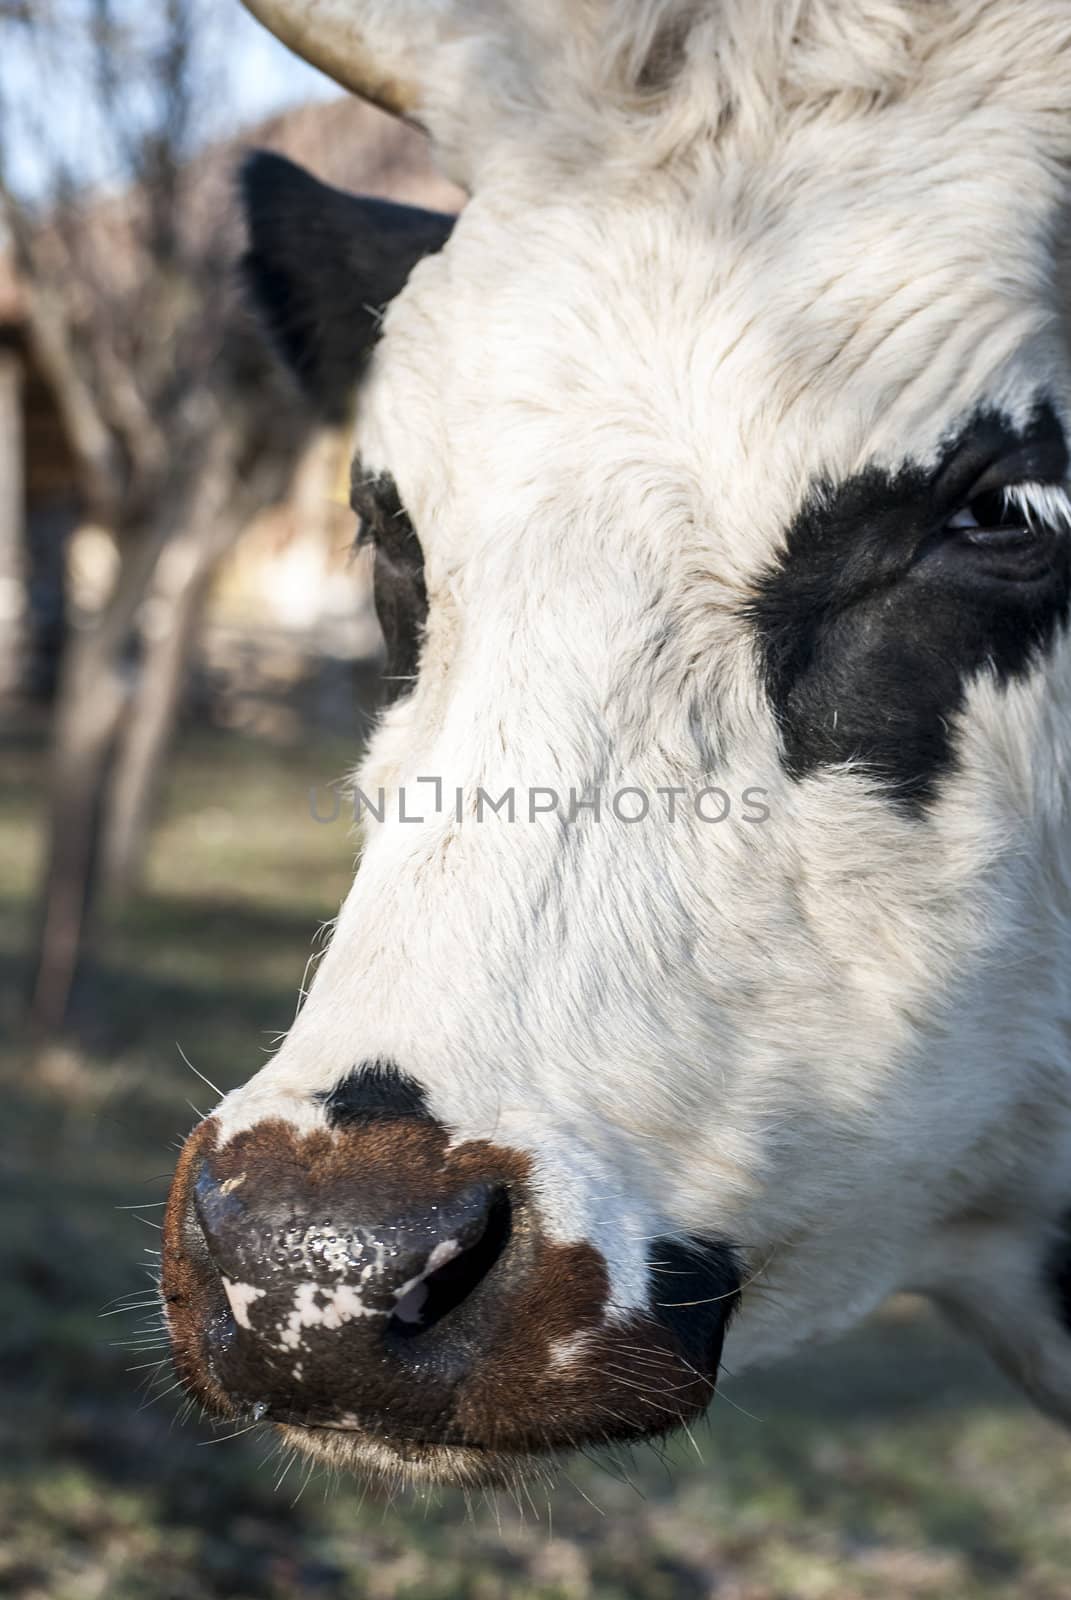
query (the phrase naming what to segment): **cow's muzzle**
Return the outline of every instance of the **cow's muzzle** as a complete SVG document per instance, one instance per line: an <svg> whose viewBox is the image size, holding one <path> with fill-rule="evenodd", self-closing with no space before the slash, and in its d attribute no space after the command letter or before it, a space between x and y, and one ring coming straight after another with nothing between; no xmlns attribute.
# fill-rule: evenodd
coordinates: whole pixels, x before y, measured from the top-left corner
<svg viewBox="0 0 1071 1600"><path fill-rule="evenodd" d="M295 1193L264 1198L251 1179L219 1181L209 1159L194 1184L194 1208L211 1264L218 1274L230 1314L216 1319L208 1331L208 1350L218 1380L236 1406L276 1420L323 1426L365 1425L407 1435L438 1426L454 1390L478 1358L497 1290L486 1282L508 1247L512 1221L509 1194L502 1186L476 1182L403 1212L404 1197L352 1185L339 1195L320 1196L306 1183ZM504 1262L499 1278L508 1277L516 1263Z"/></svg>
<svg viewBox="0 0 1071 1600"><path fill-rule="evenodd" d="M280 1423L296 1443L336 1461L403 1464L422 1477L490 1478L519 1457L598 1440L661 1433L703 1410L710 1399L726 1324L737 1298L738 1278L732 1254L718 1245L699 1250L662 1241L654 1251L651 1310L614 1317L605 1262L591 1244L552 1242L542 1231L530 1189L527 1157L478 1141L450 1148L442 1127L424 1120L303 1133L283 1121L265 1121L221 1144L211 1118L188 1140L177 1172L165 1222L163 1292L179 1377L214 1414Z"/></svg>

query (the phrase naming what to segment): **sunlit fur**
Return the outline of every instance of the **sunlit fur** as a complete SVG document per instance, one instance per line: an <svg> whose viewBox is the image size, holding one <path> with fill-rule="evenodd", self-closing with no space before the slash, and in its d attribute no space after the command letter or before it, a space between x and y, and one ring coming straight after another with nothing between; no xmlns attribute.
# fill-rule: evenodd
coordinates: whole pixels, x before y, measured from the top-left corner
<svg viewBox="0 0 1071 1600"><path fill-rule="evenodd" d="M849 1327L897 1288L930 1290L978 1332L1044 1405L1071 1418L1071 1348L1044 1286L1041 1261L1071 1192L1071 651L1063 638L1025 682L974 681L956 738L959 761L922 819L901 815L850 766L789 780L744 611L810 485L876 464L924 463L982 405L1022 423L1040 392L1069 418L1066 298L1061 285L1071 144L1071 9L1055 0L522 0L489 9L472 1L427 69L424 119L473 196L445 252L422 263L392 308L358 408L357 447L368 471L392 473L425 550L431 615L419 680L385 717L359 776L365 792L405 785L415 811L426 775L454 788L678 786L768 789L768 823L648 823L455 820L370 825L362 865L300 1015L274 1060L220 1107L224 1136L271 1114L313 1125L314 1098L362 1059L393 1060L426 1087L431 1107L462 1139L488 1137L531 1153L546 1227L556 1238L591 1240L607 1257L618 1312L645 1302L649 1239L693 1230L738 1244L752 1277L725 1351L731 1371ZM1052 484L1021 495L1036 514L1067 513ZM420 6L379 6L387 33Z"/></svg>

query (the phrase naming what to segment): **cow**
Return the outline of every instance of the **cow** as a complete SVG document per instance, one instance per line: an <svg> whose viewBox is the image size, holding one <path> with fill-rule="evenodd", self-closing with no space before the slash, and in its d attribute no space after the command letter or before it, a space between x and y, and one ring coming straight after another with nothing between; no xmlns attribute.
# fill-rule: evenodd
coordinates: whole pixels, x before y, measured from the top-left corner
<svg viewBox="0 0 1071 1600"><path fill-rule="evenodd" d="M724 1356L734 1373L851 1328L896 1290L922 1293L977 1339L1048 1415L1071 1422L1071 502L1070 493L1071 7L1058 0L245 0L278 37L354 92L421 125L468 199L457 220L333 191L274 155L252 156L243 178L250 241L244 275L267 328L319 415L354 424L353 505L373 563L393 689L354 782L364 826L362 861L308 993L276 1056L198 1125L183 1148L166 1213L161 1291L179 1378L214 1416L272 1423L294 1446L336 1465L429 1481L485 1482L579 1445L660 1435L705 1411Z"/></svg>

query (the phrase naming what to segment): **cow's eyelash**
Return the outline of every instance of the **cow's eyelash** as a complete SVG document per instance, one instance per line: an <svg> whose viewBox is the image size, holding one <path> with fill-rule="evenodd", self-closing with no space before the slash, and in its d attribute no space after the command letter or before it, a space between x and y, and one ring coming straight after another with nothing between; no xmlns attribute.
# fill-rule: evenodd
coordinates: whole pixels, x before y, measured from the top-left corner
<svg viewBox="0 0 1071 1600"><path fill-rule="evenodd" d="M1027 527L1034 531L1052 530L1059 531L1071 530L1071 494L1066 486L1037 483L1022 483L1008 486L1003 492L1005 512L1018 512L1022 516Z"/></svg>
<svg viewBox="0 0 1071 1600"><path fill-rule="evenodd" d="M993 489L986 487L978 489L965 500L946 525L950 532L965 532L1016 528L1030 535L1053 535L1071 530L1071 496L1064 486L1050 483L1022 481Z"/></svg>

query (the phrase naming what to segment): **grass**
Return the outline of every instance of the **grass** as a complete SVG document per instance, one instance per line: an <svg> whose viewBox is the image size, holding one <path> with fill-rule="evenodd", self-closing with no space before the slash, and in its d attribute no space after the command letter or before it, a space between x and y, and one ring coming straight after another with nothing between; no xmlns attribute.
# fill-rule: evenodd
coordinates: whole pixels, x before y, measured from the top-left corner
<svg viewBox="0 0 1071 1600"><path fill-rule="evenodd" d="M906 1301L831 1350L814 1350L765 1375L727 1381L694 1450L686 1440L618 1462L594 1458L568 1462L554 1485L468 1501L452 1492L387 1501L279 1461L267 1433L228 1440L199 1421L178 1421L179 1395L147 1401L143 1355L113 1342L135 1337L139 1316L101 1316L108 1301L149 1284L143 1270L156 1236L127 1205L156 1220L176 1145L210 1092L184 1064L179 1048L223 1089L250 1075L288 1022L318 927L334 914L349 879L352 850L344 825L313 822L308 791L344 771L349 753L336 746L277 748L219 735L188 740L173 767L146 892L111 934L96 988L86 1053L55 1052L32 1068L14 1027L36 852L43 760L31 734L4 742L0 813L0 1064L5 1086L0 1244L0 1592L29 1600L642 1600L996 1600L1071 1600L1071 1454L1066 1437L1029 1410L982 1359Z"/></svg>

